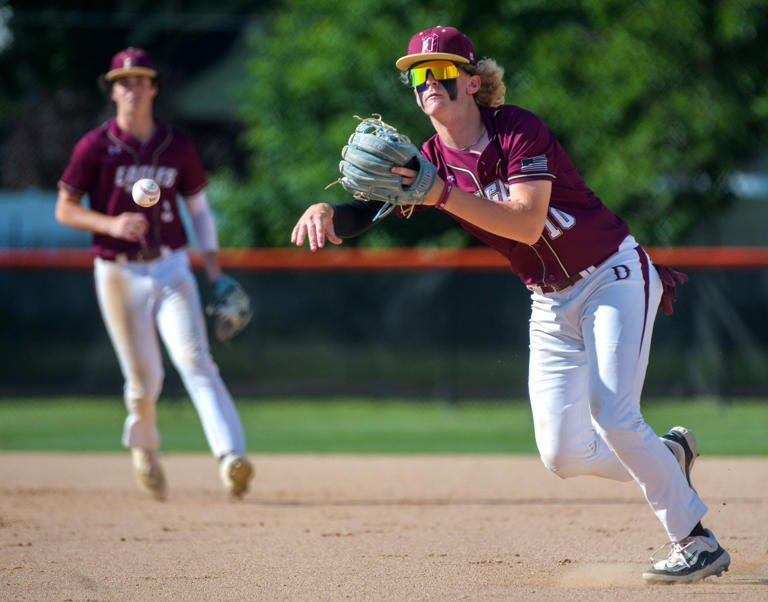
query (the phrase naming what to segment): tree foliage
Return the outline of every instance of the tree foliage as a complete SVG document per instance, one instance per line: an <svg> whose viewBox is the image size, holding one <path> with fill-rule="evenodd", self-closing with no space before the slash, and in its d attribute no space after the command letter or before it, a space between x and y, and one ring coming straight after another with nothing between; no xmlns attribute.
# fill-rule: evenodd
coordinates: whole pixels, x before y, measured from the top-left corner
<svg viewBox="0 0 768 602"><path fill-rule="evenodd" d="M438 24L457 26L474 40L479 57L493 57L506 68L507 102L535 111L554 131L590 187L631 226L638 239L649 244L684 243L697 224L713 218L732 199L728 180L734 171L765 166L765 141L768 137L768 0L491 0L475 5L457 0L410 2L403 0L286 0L276 3L234 0L213 8L205 0L175 1L124 0L107 8L94 0L27 0L23 3L0 0L0 185L10 188L53 187L77 138L112 112L94 82L113 52L129 44L148 47L165 78L157 114L194 134L207 133L213 141L203 159L217 169L237 152L237 164L214 175L211 195L219 216L223 245L287 246L291 228L308 204L320 200L340 203L348 197L341 187L323 188L337 177L339 152L359 116L380 113L419 145L433 130L394 66L415 31ZM186 80L228 54L244 31L251 31L248 77L241 82L242 96L227 123L177 123L174 94ZM348 245L472 245L469 237L444 214L426 210L405 223L393 218ZM242 146L221 150L223 138L238 126L242 122Z"/></svg>
<svg viewBox="0 0 768 602"><path fill-rule="evenodd" d="M431 126L414 102L411 91L401 84L393 61L404 53L412 33L437 24L454 25L471 36L480 57L493 57L506 68L507 102L535 111L554 131L586 181L604 202L627 220L640 240L651 245L683 242L686 234L730 201L729 175L755 160L765 143L768 111L768 73L763 66L768 44L768 2L764 0L649 0L628 3L621 0L552 1L496 0L472 7L454 0L416 4L399 0L287 0L276 8L263 32L253 36L249 80L244 82L241 114L245 124L244 141L251 152L250 179L245 183L221 173L216 183L223 195L219 204L224 240L237 245L285 245L296 220L308 204L321 200L338 203L349 198L340 186L324 191L324 186L337 177L338 153L355 124L353 116L380 113L419 144L432 133ZM365 245L433 244L468 244L468 237L438 212L423 212L406 225L392 218L360 239Z"/></svg>
<svg viewBox="0 0 768 602"><path fill-rule="evenodd" d="M226 175L215 182L222 192L218 206L222 238L232 244L267 246L288 244L291 229L305 208L315 201L342 202L349 197L340 186L326 191L325 186L338 177L339 152L357 122L354 115L367 116L378 112L418 142L429 134L429 124L414 103L410 90L401 84L393 60L402 54L412 31L435 18L448 22L448 14L462 14L462 2L444 2L444 13L432 13L403 0L338 3L334 0L287 0L266 24L264 34L252 37L253 58L249 67L250 80L244 90L242 116L246 126L245 143L252 153L252 177L245 186L253 192L243 205L231 203L230 195L242 186ZM447 218L435 220L414 217L410 228L403 229L389 223L367 235L366 244L459 243L465 240ZM251 225L251 231L243 230L244 223Z"/></svg>
<svg viewBox="0 0 768 602"><path fill-rule="evenodd" d="M124 0L110 4L93 0L27 0L20 2L0 1L0 185L4 188L54 188L66 164L73 145L81 135L114 113L114 108L97 86L97 75L107 70L112 54L129 45L143 47L149 51L161 75L161 93L156 100L156 114L192 134L199 134L200 123L190 132L190 124L177 121L175 93L192 77L221 59L246 29L257 27L266 2L255 0L233 0L214 8L205 0L188 0L181 9L174 0ZM231 125L219 123L218 128L225 131Z"/></svg>
<svg viewBox="0 0 768 602"><path fill-rule="evenodd" d="M528 36L525 51L516 43L530 33L531 17L544 17L538 8L529 8L523 3L509 2L508 22L514 24L499 51L509 57L522 51L526 62L515 78L512 95L515 103L534 108L556 132L590 186L613 209L629 221L640 240L664 244L682 241L699 220L708 219L731 200L729 176L756 158L764 144L766 128L767 72L760 66L768 46L768 7L765 2L686 0L651 0L629 3L618 1L556 2L546 16L547 26Z"/></svg>

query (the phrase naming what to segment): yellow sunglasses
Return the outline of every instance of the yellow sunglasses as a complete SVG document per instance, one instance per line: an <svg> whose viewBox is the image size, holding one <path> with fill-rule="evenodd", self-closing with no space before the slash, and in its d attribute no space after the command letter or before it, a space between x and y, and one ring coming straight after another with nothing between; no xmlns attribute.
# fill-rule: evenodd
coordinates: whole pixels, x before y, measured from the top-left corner
<svg viewBox="0 0 768 602"><path fill-rule="evenodd" d="M445 60L436 60L423 63L411 68L409 72L411 85L415 87L426 82L427 76L427 72L431 70L433 77L437 80L444 80L457 78L459 74L458 68L453 62Z"/></svg>

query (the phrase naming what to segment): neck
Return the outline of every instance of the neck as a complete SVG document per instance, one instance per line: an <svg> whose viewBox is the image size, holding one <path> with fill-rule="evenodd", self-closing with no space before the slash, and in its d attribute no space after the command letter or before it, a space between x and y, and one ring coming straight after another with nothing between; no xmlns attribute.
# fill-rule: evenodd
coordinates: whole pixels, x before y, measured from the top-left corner
<svg viewBox="0 0 768 602"><path fill-rule="evenodd" d="M142 143L146 142L154 135L155 125L153 117L151 113L142 115L135 113L119 112L116 116L117 125L124 131L130 134Z"/></svg>
<svg viewBox="0 0 768 602"><path fill-rule="evenodd" d="M478 107L474 103L465 111L442 119L435 116L431 116L432 123L436 132L445 145L455 149L466 150L478 145L486 138L484 124Z"/></svg>

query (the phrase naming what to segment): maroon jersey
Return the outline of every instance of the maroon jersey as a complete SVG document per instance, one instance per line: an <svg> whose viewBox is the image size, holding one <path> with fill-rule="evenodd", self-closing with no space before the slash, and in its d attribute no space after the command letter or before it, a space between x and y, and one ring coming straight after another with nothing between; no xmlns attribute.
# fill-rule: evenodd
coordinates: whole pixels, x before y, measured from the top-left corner
<svg viewBox="0 0 768 602"><path fill-rule="evenodd" d="M145 237L146 247L167 246L176 249L188 243L177 202L178 193L186 197L194 194L206 187L208 183L204 168L193 144L188 137L163 124L157 123L155 132L149 141L142 143L119 128L114 118L88 133L76 145L69 162L58 184L77 194L88 194L91 209L110 215L117 215L128 211L144 213L149 221L150 227ZM117 253L138 251L142 245L102 234L93 234L93 253L105 258L114 258ZM161 188L161 200L152 207L142 208L133 202L131 192L133 184L141 178L153 178Z"/></svg>
<svg viewBox="0 0 768 602"><path fill-rule="evenodd" d="M621 242L630 233L626 223L612 213L584 183L560 144L539 118L530 112L512 105L497 107L480 107L482 117L491 140L480 155L448 148L436 134L423 145L421 153L437 166L439 174L446 180L450 178L463 190L495 200L508 200L509 184L531 180L547 179L552 181L552 191L547 220L541 238L531 245L494 235L456 216L452 216L467 231L509 259L511 268L525 284L542 285L556 283L602 261L615 252ZM450 203L445 209L450 213Z"/></svg>

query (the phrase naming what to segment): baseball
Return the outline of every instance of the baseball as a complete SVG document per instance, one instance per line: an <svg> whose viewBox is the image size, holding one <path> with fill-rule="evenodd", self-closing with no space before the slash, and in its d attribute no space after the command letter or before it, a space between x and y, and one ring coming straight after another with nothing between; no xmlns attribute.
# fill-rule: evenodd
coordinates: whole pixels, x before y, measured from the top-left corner
<svg viewBox="0 0 768 602"><path fill-rule="evenodd" d="M139 180L133 185L132 192L132 196L135 203L143 207L150 207L154 205L159 201L161 193L160 188L156 182L152 179L147 178Z"/></svg>

